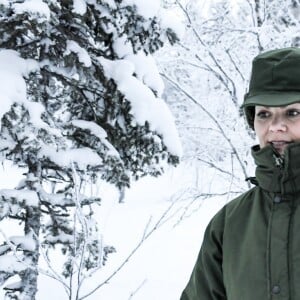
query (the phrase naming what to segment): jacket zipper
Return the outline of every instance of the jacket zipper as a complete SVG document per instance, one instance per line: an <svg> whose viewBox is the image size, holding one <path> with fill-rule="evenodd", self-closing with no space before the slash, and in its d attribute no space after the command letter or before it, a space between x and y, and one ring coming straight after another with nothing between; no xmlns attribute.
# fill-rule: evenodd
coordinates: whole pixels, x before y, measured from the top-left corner
<svg viewBox="0 0 300 300"><path fill-rule="evenodd" d="M288 278L290 295L290 299L293 300L294 298L294 290L293 279L292 265L293 259L292 255L293 255L292 251L293 239L293 226L294 212L295 208L292 199L291 212L289 224L288 235L288 246L287 244L288 250Z"/></svg>
<svg viewBox="0 0 300 300"><path fill-rule="evenodd" d="M273 222L273 215L275 207L275 203L273 201L270 215L268 223L267 242L267 290L268 300L270 300L272 299L271 288L271 279L272 281L271 274L271 235Z"/></svg>
<svg viewBox="0 0 300 300"><path fill-rule="evenodd" d="M288 240L287 247L287 258L288 274L288 278L289 298L290 300L294 300L294 290L292 266L293 258L292 243L293 245L293 222L295 209L294 200L292 197L290 204L290 211L291 209L289 220L287 242ZM275 163L275 165L279 168L281 180L282 180L284 171L284 159L283 157L274 155ZM283 200L285 192L282 183L281 184L281 196Z"/></svg>

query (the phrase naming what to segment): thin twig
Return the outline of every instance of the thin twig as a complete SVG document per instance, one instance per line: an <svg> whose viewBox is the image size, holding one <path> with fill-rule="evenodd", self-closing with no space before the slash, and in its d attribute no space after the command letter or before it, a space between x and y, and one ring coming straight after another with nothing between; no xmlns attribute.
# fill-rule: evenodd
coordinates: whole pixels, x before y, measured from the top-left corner
<svg viewBox="0 0 300 300"><path fill-rule="evenodd" d="M78 299L79 295L80 289L85 278L86 277L82 276L82 272L84 261L84 256L86 252L87 244L86 238L87 239L89 235L88 225L85 217L80 203L80 199L79 184L77 178L77 173L75 169L74 163L72 163L72 174L74 185L74 191L73 198L76 205L75 218L77 219L78 217L81 226L83 230L84 240L83 239L83 244L81 247L80 260L78 268L77 280L77 284L76 299ZM75 249L77 246L77 241L75 241Z"/></svg>
<svg viewBox="0 0 300 300"><path fill-rule="evenodd" d="M200 36L200 35L194 26L193 22L186 8L184 8L182 4L178 0L176 1L178 5L184 13L197 39L207 52L210 57L220 72L231 84L232 88L232 90L229 89L230 94L232 98L233 103L238 107L238 103L237 99L235 83L234 82L220 64L217 60L216 58L209 48L204 42ZM224 84L225 82L224 80L220 81ZM197 58L199 59L200 58L197 54Z"/></svg>
<svg viewBox="0 0 300 300"><path fill-rule="evenodd" d="M235 176L230 172L222 169L212 162L208 161L205 160L199 157L197 157L197 161L198 160L206 164L222 173L232 176L236 179L238 178Z"/></svg>
<svg viewBox="0 0 300 300"><path fill-rule="evenodd" d="M16 246L8 239L6 235L3 231L4 230L0 229L0 232L6 242L10 247L11 251L12 251L14 256L17 260L19 262L25 266L27 268L33 270L33 271L38 270L39 273L56 280L62 283L65 288L65 290L67 293L68 295L67 288L67 287L63 281L59 278L57 278L55 274L57 272L54 272L54 275L47 271L39 267L36 267L29 264L24 261L18 254L16 250Z"/></svg>
<svg viewBox="0 0 300 300"><path fill-rule="evenodd" d="M132 292L131 293L129 296L128 300L131 300L143 286L146 284L147 280L148 279L144 279L142 283Z"/></svg>
<svg viewBox="0 0 300 300"><path fill-rule="evenodd" d="M164 212L148 233L144 234L146 233L144 232L142 237L138 243L124 260L104 281L99 284L89 292L83 296L78 299L78 300L82 300L88 297L94 293L100 288L104 285L108 283L128 262L138 250L147 239L159 228L167 221L166 215L167 216L169 212L172 208L176 202L172 202L171 204Z"/></svg>
<svg viewBox="0 0 300 300"><path fill-rule="evenodd" d="M230 59L230 60L232 63L235 69L240 76L243 81L245 81L246 80L239 68L233 58L231 54L230 53L229 49L226 49L225 51Z"/></svg>
<svg viewBox="0 0 300 300"><path fill-rule="evenodd" d="M191 95L185 90L176 82L168 76L165 74L159 73L171 83L189 99L203 110L216 125L222 134L222 135L226 141L227 141L231 148L233 153L236 157L242 170L245 177L246 178L248 177L246 169L238 152L236 148L233 144L231 140L227 135L224 130L223 127L215 117L200 103ZM248 181L248 186L250 189L250 184Z"/></svg>

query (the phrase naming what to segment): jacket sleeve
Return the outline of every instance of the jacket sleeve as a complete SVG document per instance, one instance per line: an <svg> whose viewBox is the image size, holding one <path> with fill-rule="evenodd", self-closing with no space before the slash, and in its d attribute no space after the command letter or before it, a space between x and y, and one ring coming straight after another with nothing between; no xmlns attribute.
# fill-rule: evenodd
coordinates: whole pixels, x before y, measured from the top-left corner
<svg viewBox="0 0 300 300"><path fill-rule="evenodd" d="M226 300L226 293L223 281L222 262L222 252L223 254L222 246L224 225L225 213L225 207L216 214L210 222L206 229L202 245L195 265L189 281L181 296L180 300Z"/></svg>

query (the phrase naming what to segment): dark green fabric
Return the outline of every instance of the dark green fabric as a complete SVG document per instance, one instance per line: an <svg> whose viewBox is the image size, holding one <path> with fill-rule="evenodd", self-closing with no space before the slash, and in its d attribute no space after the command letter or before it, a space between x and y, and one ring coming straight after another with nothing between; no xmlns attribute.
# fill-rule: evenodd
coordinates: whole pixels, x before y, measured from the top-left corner
<svg viewBox="0 0 300 300"><path fill-rule="evenodd" d="M257 105L266 106L285 106L293 103L300 102L300 49L295 47L289 47L291 48L286 48L269 51L261 54L255 57L252 63L252 70L248 93L245 96L243 106L248 124L253 128L253 122L254 118L253 111L250 107Z"/></svg>
<svg viewBox="0 0 300 300"><path fill-rule="evenodd" d="M207 227L201 249L189 282L181 295L181 300L277 300L300 300L300 179L300 144L296 143L289 146L282 161L269 145L261 150L258 146L253 147L252 153L257 165L256 174L258 185L226 205L216 214Z"/></svg>

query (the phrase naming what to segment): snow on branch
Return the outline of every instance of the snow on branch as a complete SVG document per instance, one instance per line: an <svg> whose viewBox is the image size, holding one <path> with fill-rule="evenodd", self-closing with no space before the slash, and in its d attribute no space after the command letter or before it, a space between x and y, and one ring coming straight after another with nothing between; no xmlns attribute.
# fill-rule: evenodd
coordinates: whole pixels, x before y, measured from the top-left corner
<svg viewBox="0 0 300 300"><path fill-rule="evenodd" d="M119 158L119 154L118 152L112 144L108 142L107 138L107 134L105 130L100 126L94 122L90 121L80 120L72 120L71 123L74 126L82 129L89 130L91 134L92 134L99 138L104 146L108 149L109 149L109 153L107 154L115 156Z"/></svg>
<svg viewBox="0 0 300 300"><path fill-rule="evenodd" d="M84 0L73 0L73 11L78 14L83 15L86 13L87 8L86 1Z"/></svg>
<svg viewBox="0 0 300 300"><path fill-rule="evenodd" d="M90 67L92 64L91 59L87 51L83 48L79 46L79 44L74 41L69 40L68 42L67 40L67 47L65 53L64 51L64 55L67 55L71 53L72 52L78 55L79 62L80 62L86 67Z"/></svg>
<svg viewBox="0 0 300 300"><path fill-rule="evenodd" d="M39 158L49 158L53 162L58 165L64 167L71 167L72 162L76 162L77 166L81 169L85 169L89 166L100 166L103 162L100 156L96 152L89 148L85 148L56 151L57 150L47 145L43 145L45 146L39 151Z"/></svg>
<svg viewBox="0 0 300 300"><path fill-rule="evenodd" d="M20 248L27 251L34 251L36 247L36 242L33 237L33 235L34 234L30 233L25 236L12 236L9 238L10 242L16 246L18 248Z"/></svg>
<svg viewBox="0 0 300 300"><path fill-rule="evenodd" d="M156 131L163 136L163 139L169 151L174 155L181 156L182 152L180 140L175 126L173 117L165 102L161 99L156 97L151 90L133 75L135 69L133 64L129 61L124 59L112 61L100 56L99 60L103 67L107 77L113 79L117 84L118 88L125 96L128 101L130 101L131 107L131 112L139 125L144 125L145 121L149 122L151 130Z"/></svg>
<svg viewBox="0 0 300 300"><path fill-rule="evenodd" d="M136 6L137 10L137 12L145 18L147 19L155 16L159 13L160 7L160 0L145 1L143 0L126 0L122 1L122 7L129 6Z"/></svg>
<svg viewBox="0 0 300 300"><path fill-rule="evenodd" d="M38 65L34 60L30 59L25 60L21 58L17 52L13 50L0 50L0 95L1 93L0 102L0 120L6 112L8 112L12 104L16 102L23 103L27 102L26 85L23 76L27 76L31 72L38 70Z"/></svg>
<svg viewBox="0 0 300 300"><path fill-rule="evenodd" d="M50 18L50 10L48 6L44 1L40 0L27 0L22 3L14 3L13 6L14 12L17 14L22 14L26 12L32 16L35 16L41 21L45 20L43 19L49 20Z"/></svg>
<svg viewBox="0 0 300 300"><path fill-rule="evenodd" d="M15 200L14 202L19 203L25 203L26 205L33 206L38 206L39 202L39 199L37 193L34 191L27 190L21 189L23 190L7 189L4 189L0 190L0 197L6 201L8 201L13 202L12 199Z"/></svg>
<svg viewBox="0 0 300 300"><path fill-rule="evenodd" d="M20 262L18 258L13 255L3 255L1 256L0 257L0 274L1 272L14 273L12 274L18 273L25 270L28 267L21 262Z"/></svg>

